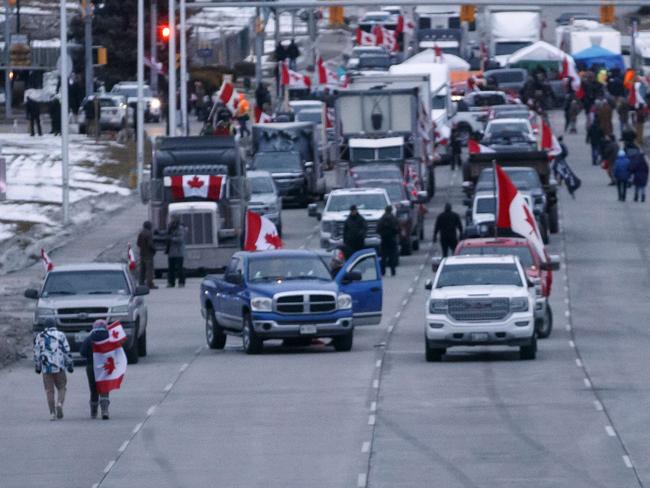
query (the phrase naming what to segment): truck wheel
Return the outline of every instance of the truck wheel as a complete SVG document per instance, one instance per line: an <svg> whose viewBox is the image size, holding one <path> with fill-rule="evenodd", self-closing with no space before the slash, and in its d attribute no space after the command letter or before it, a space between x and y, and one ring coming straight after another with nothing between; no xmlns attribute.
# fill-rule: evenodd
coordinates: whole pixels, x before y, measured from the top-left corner
<svg viewBox="0 0 650 488"><path fill-rule="evenodd" d="M548 213L549 215L549 227L551 234L555 234L559 232L559 224L558 207L556 203L555 205L551 206Z"/></svg>
<svg viewBox="0 0 650 488"><path fill-rule="evenodd" d="M242 332L242 342L245 353L250 355L255 354L261 354L263 347L263 342L257 335L253 327L250 315L246 314L243 319L244 321Z"/></svg>
<svg viewBox="0 0 650 488"><path fill-rule="evenodd" d="M532 360L536 359L537 347L537 335L538 334L534 333L529 345L520 347L520 360Z"/></svg>
<svg viewBox="0 0 650 488"><path fill-rule="evenodd" d="M220 326L219 326L214 313L213 309L208 309L206 315L205 332L207 345L212 349L224 349L227 337Z"/></svg>
<svg viewBox="0 0 650 488"><path fill-rule="evenodd" d="M147 334L146 329L143 334L138 338L138 352L139 356L146 357L147 355Z"/></svg>
<svg viewBox="0 0 650 488"><path fill-rule="evenodd" d="M553 317L552 310L549 304L546 304L543 320L540 322L540 326L536 328L537 334L540 339L544 339L549 337L552 331L553 325Z"/></svg>
<svg viewBox="0 0 650 488"><path fill-rule="evenodd" d="M134 332L135 336L131 347L125 351L127 358L127 364L137 364L139 360L138 342L139 324L139 320L137 320L135 326Z"/></svg>
<svg viewBox="0 0 650 488"><path fill-rule="evenodd" d="M446 348L436 348L430 347L425 338L425 357L427 362L437 362L441 361L442 357L446 352Z"/></svg>
<svg viewBox="0 0 650 488"><path fill-rule="evenodd" d="M411 255L412 253L412 243L409 235L409 237L403 240L402 239L400 247L402 256L403 255Z"/></svg>
<svg viewBox="0 0 650 488"><path fill-rule="evenodd" d="M353 339L354 331L350 330L349 332L341 336L337 336L333 338L332 343L336 351L342 352L346 352L351 350L353 345Z"/></svg>

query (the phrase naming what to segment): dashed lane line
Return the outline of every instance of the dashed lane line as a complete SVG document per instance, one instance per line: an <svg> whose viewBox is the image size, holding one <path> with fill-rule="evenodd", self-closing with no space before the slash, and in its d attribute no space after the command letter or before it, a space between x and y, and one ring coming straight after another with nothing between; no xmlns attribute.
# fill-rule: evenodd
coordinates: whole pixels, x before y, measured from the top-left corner
<svg viewBox="0 0 650 488"><path fill-rule="evenodd" d="M584 378L583 381L585 385L585 387L591 389L592 387L591 381L587 378Z"/></svg>
<svg viewBox="0 0 650 488"><path fill-rule="evenodd" d="M361 450L362 453L368 453L370 449L370 443L369 441L365 441L362 445Z"/></svg>
<svg viewBox="0 0 650 488"><path fill-rule="evenodd" d="M104 473L107 474L112 468L115 464L116 462L115 460L111 460L104 469Z"/></svg>
<svg viewBox="0 0 650 488"><path fill-rule="evenodd" d="M371 402L370 409L371 412L376 412L377 408L377 403L378 402L375 401Z"/></svg>
<svg viewBox="0 0 650 488"><path fill-rule="evenodd" d="M127 440L128 441L124 441L118 450L119 453L121 453L125 451L129 444L129 441Z"/></svg>
<svg viewBox="0 0 650 488"><path fill-rule="evenodd" d="M602 403L598 400L594 400L594 405L597 411L603 411L603 407Z"/></svg>
<svg viewBox="0 0 650 488"><path fill-rule="evenodd" d="M367 474L365 473L360 473L358 476L357 484L357 488L365 488L367 484Z"/></svg>
<svg viewBox="0 0 650 488"><path fill-rule="evenodd" d="M627 468L634 468L633 464L631 461L630 457L627 455L622 455L623 461Z"/></svg>
<svg viewBox="0 0 650 488"><path fill-rule="evenodd" d="M578 368L582 368L583 367L583 363L582 363L581 359L577 358L575 359L576 365Z"/></svg>
<svg viewBox="0 0 650 488"><path fill-rule="evenodd" d="M610 425L606 425L605 428L605 430L608 436L611 437L616 437L616 434L612 426Z"/></svg>
<svg viewBox="0 0 650 488"><path fill-rule="evenodd" d="M376 417L374 414L370 414L368 420L368 425L373 426L375 425L376 421Z"/></svg>

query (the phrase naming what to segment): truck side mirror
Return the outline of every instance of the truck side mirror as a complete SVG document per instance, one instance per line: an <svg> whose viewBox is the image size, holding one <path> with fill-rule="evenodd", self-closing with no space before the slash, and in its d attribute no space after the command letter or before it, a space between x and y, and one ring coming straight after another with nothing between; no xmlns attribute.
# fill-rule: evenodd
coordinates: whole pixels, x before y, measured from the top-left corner
<svg viewBox="0 0 650 488"><path fill-rule="evenodd" d="M425 282L424 288L427 290L431 290L433 286L433 283L431 279L427 279Z"/></svg>
<svg viewBox="0 0 650 488"><path fill-rule="evenodd" d="M466 207L471 207L472 205L472 200L468 198L464 199L463 200L463 205L468 206Z"/></svg>
<svg viewBox="0 0 650 488"><path fill-rule="evenodd" d="M426 191L418 191L416 195L416 202L420 204L422 204L426 203L428 199L428 195Z"/></svg>
<svg viewBox="0 0 650 488"><path fill-rule="evenodd" d="M311 217L317 217L318 213L318 204L316 203L310 203L312 204L308 204L308 216Z"/></svg>
<svg viewBox="0 0 650 488"><path fill-rule="evenodd" d="M239 285L243 284L243 275L240 273L230 273L225 276L225 281L232 284Z"/></svg>
<svg viewBox="0 0 650 488"><path fill-rule="evenodd" d="M24 296L29 299L37 299L39 298L39 294L38 290L34 289L28 289L24 291Z"/></svg>
<svg viewBox="0 0 650 488"><path fill-rule="evenodd" d="M435 256L431 258L431 264L432 270L435 274L436 273L441 264L442 258L438 256Z"/></svg>
<svg viewBox="0 0 650 488"><path fill-rule="evenodd" d="M555 271L560 269L560 257L557 255L551 255L549 261L545 261L540 263L540 268L545 271Z"/></svg>
<svg viewBox="0 0 650 488"><path fill-rule="evenodd" d="M342 279L342 284L346 284L350 283L354 281L361 281L362 277L362 274L358 271L349 271L344 274L344 275Z"/></svg>
<svg viewBox="0 0 650 488"><path fill-rule="evenodd" d="M138 285L140 286L136 286L134 294L134 296L141 296L148 295L150 291L148 287L146 286L142 286Z"/></svg>

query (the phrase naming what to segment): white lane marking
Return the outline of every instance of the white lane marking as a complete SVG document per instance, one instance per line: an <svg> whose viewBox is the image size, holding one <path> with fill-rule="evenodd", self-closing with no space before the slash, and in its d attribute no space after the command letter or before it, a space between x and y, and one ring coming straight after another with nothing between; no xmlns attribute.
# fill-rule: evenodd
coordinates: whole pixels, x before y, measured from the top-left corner
<svg viewBox="0 0 650 488"><path fill-rule="evenodd" d="M98 486L98 483L94 483L96 484L93 484L91 488L98 488L99 484Z"/></svg>
<svg viewBox="0 0 650 488"><path fill-rule="evenodd" d="M204 347L205 346L202 346L198 347L195 353L197 354L197 355L201 353Z"/></svg>
<svg viewBox="0 0 650 488"><path fill-rule="evenodd" d="M394 329L394 326L392 325L390 325L387 330L388 330L388 333L392 333Z"/></svg>
<svg viewBox="0 0 650 488"><path fill-rule="evenodd" d="M173 385L173 383L170 383L166 385L164 389L164 392L168 392L172 389Z"/></svg>
<svg viewBox="0 0 650 488"><path fill-rule="evenodd" d="M570 324L566 324L565 327L566 331L571 331L571 326Z"/></svg>
<svg viewBox="0 0 650 488"><path fill-rule="evenodd" d="M421 264L419 268L421 271L424 270L425 265L423 264Z"/></svg>
<svg viewBox="0 0 650 488"><path fill-rule="evenodd" d="M184 372L189 366L189 364L188 363L184 363L180 368L180 372Z"/></svg>
<svg viewBox="0 0 650 488"><path fill-rule="evenodd" d="M591 388L592 385L591 384L590 380L588 378L584 378L583 380L585 385L587 388Z"/></svg>
<svg viewBox="0 0 650 488"><path fill-rule="evenodd" d="M616 434L612 426L610 425L606 425L605 428L607 435L611 437L615 437L616 435Z"/></svg>
<svg viewBox="0 0 650 488"><path fill-rule="evenodd" d="M625 464L627 468L632 468L633 466L633 465L629 457L630 456L624 455L622 457Z"/></svg>
<svg viewBox="0 0 650 488"><path fill-rule="evenodd" d="M576 361L576 365L578 368L582 368L583 366L582 361L578 358L576 358L575 363Z"/></svg>
<svg viewBox="0 0 650 488"><path fill-rule="evenodd" d="M416 275L413 280L415 282L417 282L419 278L419 277L420 276Z"/></svg>
<svg viewBox="0 0 650 488"><path fill-rule="evenodd" d="M379 381L378 379L374 379L372 385L374 389L378 389L379 387Z"/></svg>
<svg viewBox="0 0 650 488"><path fill-rule="evenodd" d="M574 348L575 348L575 344L573 340L569 340L568 343L569 343L569 347Z"/></svg>
<svg viewBox="0 0 650 488"><path fill-rule="evenodd" d="M411 294L412 294L414 289L415 288L411 287L408 289L408 293Z"/></svg>
<svg viewBox="0 0 650 488"><path fill-rule="evenodd" d="M368 425L373 426L375 425L376 420L376 416L374 415L369 415L368 424Z"/></svg>
<svg viewBox="0 0 650 488"><path fill-rule="evenodd" d="M124 441L118 450L119 453L123 453L125 451L129 444L129 443L128 439L127 441Z"/></svg>
<svg viewBox="0 0 650 488"><path fill-rule="evenodd" d="M395 313L395 318L399 318L401 314L401 311L399 311Z"/></svg>
<svg viewBox="0 0 650 488"><path fill-rule="evenodd" d="M305 245L303 244L299 246L299 249L305 249Z"/></svg>
<svg viewBox="0 0 650 488"><path fill-rule="evenodd" d="M603 411L603 407L604 408L601 402L597 400L594 400L594 405L597 411Z"/></svg>
<svg viewBox="0 0 650 488"><path fill-rule="evenodd" d="M360 488L365 488L367 484L367 474L365 473L360 473L358 476L357 487Z"/></svg>
<svg viewBox="0 0 650 488"><path fill-rule="evenodd" d="M116 461L115 460L111 460L104 469L104 473L106 474L111 470L114 465Z"/></svg>
<svg viewBox="0 0 650 488"><path fill-rule="evenodd" d="M156 407L157 406L153 405L147 410L147 414L145 415L149 416L153 415L156 409Z"/></svg>
<svg viewBox="0 0 650 488"><path fill-rule="evenodd" d="M569 298L565 298L564 300L565 304L569 304L570 302Z"/></svg>
<svg viewBox="0 0 650 488"><path fill-rule="evenodd" d="M566 318L570 317L570 311L568 310L566 310L564 314Z"/></svg>
<svg viewBox="0 0 650 488"><path fill-rule="evenodd" d="M565 285L564 287L564 291L567 292L569 291L569 287Z"/></svg>
<svg viewBox="0 0 650 488"><path fill-rule="evenodd" d="M404 299L402 302L402 306L404 306L408 303L408 299Z"/></svg>
<svg viewBox="0 0 650 488"><path fill-rule="evenodd" d="M377 403L378 402L375 401L371 402L370 409L371 412L375 412L377 409Z"/></svg>
<svg viewBox="0 0 650 488"><path fill-rule="evenodd" d="M568 277L565 273L563 276L564 281L568 281Z"/></svg>
<svg viewBox="0 0 650 488"><path fill-rule="evenodd" d="M376 368L380 368L382 364L382 360L380 359L376 361Z"/></svg>
<svg viewBox="0 0 650 488"><path fill-rule="evenodd" d="M134 428L132 432L133 434L137 434L142 427L143 424L142 423L138 423Z"/></svg>
<svg viewBox="0 0 650 488"><path fill-rule="evenodd" d="M362 453L368 453L370 449L370 442L366 441L364 442L363 442L361 450Z"/></svg>

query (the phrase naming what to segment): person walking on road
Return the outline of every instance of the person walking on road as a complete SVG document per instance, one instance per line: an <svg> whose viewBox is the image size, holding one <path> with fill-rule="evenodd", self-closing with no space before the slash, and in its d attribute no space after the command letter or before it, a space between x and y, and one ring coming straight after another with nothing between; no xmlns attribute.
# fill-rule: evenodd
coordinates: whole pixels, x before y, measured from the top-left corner
<svg viewBox="0 0 650 488"><path fill-rule="evenodd" d="M241 137L248 135L250 135L250 131L247 126L247 123L250 118L249 113L250 109L250 105L244 94L240 93L237 107L235 117L239 124L239 132Z"/></svg>
<svg viewBox="0 0 650 488"><path fill-rule="evenodd" d="M600 150L603 139L603 134L600 125L597 120L593 120L589 126L587 133L586 141L591 145L591 149L592 165L598 165L601 157Z"/></svg>
<svg viewBox="0 0 650 488"><path fill-rule="evenodd" d="M350 212L344 224L343 239L346 254L346 258L348 258L357 251L362 250L365 246L365 240L367 232L367 223L363 216L359 214L356 204L350 207Z"/></svg>
<svg viewBox="0 0 650 488"><path fill-rule="evenodd" d="M610 186L614 186L616 184L615 179L613 174L614 166L614 162L618 156L619 146L614 136L605 138L602 151L602 168L607 172L610 179Z"/></svg>
<svg viewBox="0 0 650 488"><path fill-rule="evenodd" d="M449 252L453 253L457 245L459 239L462 235L463 230L461 220L458 214L453 211L450 203L445 204L444 212L438 215L435 225L433 237L433 243L437 242L438 233L440 234L441 248L443 257L447 257Z"/></svg>
<svg viewBox="0 0 650 488"><path fill-rule="evenodd" d="M185 246L185 228L181 223L178 217L174 216L170 224L168 231L167 253L168 257L168 288L174 287L176 283L176 279L178 279L178 287L185 287L185 273L184 268Z"/></svg>
<svg viewBox="0 0 650 488"><path fill-rule="evenodd" d="M150 221L145 221L141 230L137 238L137 245L139 249L140 260L139 273L139 284L148 286L151 289L158 289L154 282L154 256L156 252L153 239L152 224Z"/></svg>
<svg viewBox="0 0 650 488"><path fill-rule="evenodd" d="M29 123L30 136L34 137L37 130L39 136L42 136L42 131L40 117L40 106L38 102L34 100L28 95L26 98L25 105L26 113Z"/></svg>
<svg viewBox="0 0 650 488"><path fill-rule="evenodd" d="M620 150L614 164L614 176L616 180L618 192L618 201L624 202L626 198L627 187L630 179L630 160L624 150Z"/></svg>
<svg viewBox="0 0 650 488"><path fill-rule="evenodd" d="M640 201L645 203L646 193L646 187L648 182L649 168L645 155L639 152L639 153L631 157L630 158L630 172L633 176L633 183L635 188L634 197L634 202Z"/></svg>
<svg viewBox="0 0 650 488"><path fill-rule="evenodd" d="M85 339L80 348L80 353L82 357L86 358L86 372L90 393L90 414L92 419L97 418L98 408L101 408L102 419L109 420L109 406L110 402L108 394L98 394L95 378L93 355L93 348L91 344L107 340L109 336L106 320L96 320L93 324L93 328L89 336Z"/></svg>
<svg viewBox="0 0 650 488"><path fill-rule="evenodd" d="M73 373L73 364L70 354L70 347L64 333L58 330L54 318L47 318L43 325L43 330L36 335L33 348L34 356L35 372L42 375L50 416L50 420L63 419L63 406L65 398L67 381L66 371ZM57 397L55 400L55 388L57 392Z"/></svg>
<svg viewBox="0 0 650 488"><path fill-rule="evenodd" d="M451 166L452 172L456 167L461 168L462 141L458 130L453 130L451 134L451 149L452 151Z"/></svg>
<svg viewBox="0 0 650 488"><path fill-rule="evenodd" d="M398 258L398 244L397 242L400 230L398 220L393 214L393 209L390 204L385 208L385 212L379 220L377 226L377 231L381 239L380 249L381 259L381 272L383 277L386 272L386 267L390 268L392 276L395 276Z"/></svg>

